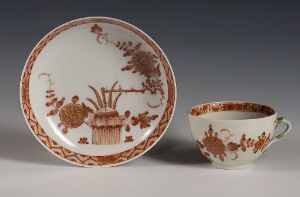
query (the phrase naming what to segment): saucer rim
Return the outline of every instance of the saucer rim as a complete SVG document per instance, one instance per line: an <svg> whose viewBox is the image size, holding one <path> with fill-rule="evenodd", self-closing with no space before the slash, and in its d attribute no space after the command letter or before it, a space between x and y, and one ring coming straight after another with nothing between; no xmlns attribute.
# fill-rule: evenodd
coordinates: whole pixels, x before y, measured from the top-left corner
<svg viewBox="0 0 300 197"><path fill-rule="evenodd" d="M159 45L147 34L137 27L129 23L122 20L110 17L98 16L93 16L89 17L84 17L69 21L60 25L53 29L37 42L30 53L24 65L20 81L20 88L19 93L20 103L22 111L23 116L28 127L35 138L51 153L57 157L67 162L78 166L89 167L108 167L120 165L131 161L141 156L151 149L162 137L166 132L173 118L176 106L177 98L177 91L175 75L170 62L166 55ZM98 163L95 165L91 165L80 163L76 161L72 161L56 153L49 147L39 138L30 124L24 108L23 97L24 76L30 62L29 62L37 48L48 36L52 34L56 31L61 30L62 28L77 22L84 21L91 21L85 23L74 25L67 29L70 29L79 25L86 24L94 22L93 20L98 20L99 24L101 20L108 21L104 23L113 24L121 27L127 29L143 39L146 38L145 42L153 44L149 46L153 49L156 48L164 59L171 76L171 84L167 86L168 90L172 89L173 91L170 105L167 104L161 118L157 126L152 130L151 134L137 145L129 149L126 149L117 153L106 155L102 157L109 156L118 154L135 149L135 148L144 143L148 141L148 140L156 129L164 124L166 124L164 128L158 135L158 137L150 144L146 143L146 145L142 148L138 154L131 157L120 162L112 163L106 163L102 164ZM84 155L67 149L60 144L57 145L68 151L77 154ZM28 101L30 111L27 114L31 112L34 116L34 114L31 107L29 94L28 96L29 103ZM168 115L167 122L161 123L162 118L163 120L164 115ZM47 137L55 142L46 132L44 133ZM36 121L37 125L43 130L44 130L41 126L37 120ZM99 156L87 155L89 154L83 156L95 157ZM62 31L53 37L54 38L58 35L64 31ZM168 104L169 98L169 93L168 96L167 102ZM131 29L126 28L125 26L130 27ZM170 79L166 76L168 82ZM113 22L117 22L118 24L114 24ZM29 81L31 74L29 74ZM124 25L124 26L120 26L119 24ZM29 91L29 84L28 87L28 93ZM35 57L34 61L37 59ZM101 157L103 155L98 155ZM144 38L140 36L144 36Z"/></svg>

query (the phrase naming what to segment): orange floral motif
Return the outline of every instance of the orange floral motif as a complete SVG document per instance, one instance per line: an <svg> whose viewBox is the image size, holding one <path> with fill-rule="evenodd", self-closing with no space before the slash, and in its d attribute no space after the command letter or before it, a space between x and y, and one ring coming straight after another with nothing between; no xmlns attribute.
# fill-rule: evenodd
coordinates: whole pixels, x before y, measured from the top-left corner
<svg viewBox="0 0 300 197"><path fill-rule="evenodd" d="M117 48L124 51L123 57L132 56L135 51L141 50L141 44L140 42L135 44L132 44L134 43L130 41L126 42L122 42L118 41L118 42L114 44Z"/></svg>
<svg viewBox="0 0 300 197"><path fill-rule="evenodd" d="M227 145L227 148L231 151L237 151L241 146L242 145L233 142L229 142Z"/></svg>
<svg viewBox="0 0 300 197"><path fill-rule="evenodd" d="M97 34L101 34L102 30L102 28L96 24L91 27L91 32Z"/></svg>
<svg viewBox="0 0 300 197"><path fill-rule="evenodd" d="M86 107L84 103L82 105L77 103L79 99L79 97L77 96L73 96L72 101L72 103L67 104L63 106L60 110L59 115L61 122L60 124L59 122L59 126L64 125L63 132L63 133L67 133L68 132L68 128L76 128L80 126L84 123L84 119L87 118L88 112L91 112L92 110L90 108Z"/></svg>
<svg viewBox="0 0 300 197"><path fill-rule="evenodd" d="M123 57L131 56L131 60L128 61L126 66L125 66L120 70L125 71L132 71L132 73L137 73L143 75L147 78L145 82L142 82L142 90L136 90L144 93L146 90L152 94L156 94L158 92L160 95L160 103L155 105L148 103L148 107L152 108L156 108L163 104L163 100L165 99L162 81L158 78L161 76L160 68L160 64L158 61L158 57L154 54L152 52L141 50L141 43L133 44L131 41L127 42L121 42L119 41L115 42L109 39L107 33L102 33L102 28L96 24L91 27L91 32L97 35L96 39L99 44L102 44L101 40L105 40L107 44L111 44L119 49L124 51Z"/></svg>
<svg viewBox="0 0 300 197"><path fill-rule="evenodd" d="M126 140L125 138L124 142L132 142L133 141L133 137L131 136L126 136Z"/></svg>
<svg viewBox="0 0 300 197"><path fill-rule="evenodd" d="M197 146L201 149L204 149L205 147L202 143L201 141L197 140L196 141Z"/></svg>
<svg viewBox="0 0 300 197"><path fill-rule="evenodd" d="M154 120L159 116L155 115L150 116L148 115L149 113L147 110L146 112L138 114L138 116L133 116L131 119L133 127L134 126L138 125L139 123L141 129L145 128L150 127L150 122Z"/></svg>
<svg viewBox="0 0 300 197"><path fill-rule="evenodd" d="M270 140L270 133L267 137L264 131L261 136L258 137L258 141L254 144L254 148L253 150L255 154L258 150L264 151L263 150L268 144Z"/></svg>
<svg viewBox="0 0 300 197"><path fill-rule="evenodd" d="M216 158L219 158L223 162L228 153L232 154L235 156L230 159L234 160L238 158L238 153L236 152L240 149L245 152L247 149L253 147L253 149L254 155L258 150L263 151L269 142L270 140L270 133L267 137L265 132L264 132L259 136L257 140L250 138L247 139L245 134L242 135L239 144L234 142L230 142L226 143L230 138L231 137L231 133L229 130L225 129L220 130L220 132L225 131L229 132L229 137L224 138L226 139L221 139L218 134L218 133L213 131L212 127L211 123L207 132L205 132L205 137L201 140L202 141L198 140L196 142L198 146L203 152L206 157L210 159L211 154L212 155Z"/></svg>
<svg viewBox="0 0 300 197"><path fill-rule="evenodd" d="M244 134L243 134L240 140L241 150L245 152L247 149L248 148L253 146L255 142L255 140L251 138L246 139L246 135Z"/></svg>
<svg viewBox="0 0 300 197"><path fill-rule="evenodd" d="M64 97L60 99L57 98L55 92L52 88L53 82L51 76L53 74L47 73L40 73L38 76L38 78L40 78L44 76L47 77L47 81L49 86L47 90L46 91L46 102L45 106L52 108L48 113L47 116L52 116L57 114L62 106L65 100L65 98Z"/></svg>
<svg viewBox="0 0 300 197"><path fill-rule="evenodd" d="M221 161L225 161L224 160L225 155L226 157L225 150L226 152L225 145L222 140L218 137L218 133L215 132L214 133L211 125L209 125L209 129L206 133L205 131L205 137L202 141L203 145L207 151L213 155L216 159L218 157Z"/></svg>
<svg viewBox="0 0 300 197"><path fill-rule="evenodd" d="M155 77L155 76L159 77L160 75L159 65L157 61L157 57L153 54L151 52L139 51L135 51L137 52L133 53L132 58L128 63L127 68L122 70L129 70L133 69L132 73L138 72L142 75L143 75L149 78L151 77Z"/></svg>
<svg viewBox="0 0 300 197"><path fill-rule="evenodd" d="M86 137L81 137L78 142L80 144L89 144L89 143Z"/></svg>
<svg viewBox="0 0 300 197"><path fill-rule="evenodd" d="M102 44L101 40L105 40L107 44L108 43L112 43L113 42L109 40L107 36L109 35L106 33L102 33L102 28L96 24L91 27L91 32L97 35L97 38L96 39L99 44Z"/></svg>
<svg viewBox="0 0 300 197"><path fill-rule="evenodd" d="M118 144L121 140L121 131L124 126L126 131L130 132L130 126L135 126L140 125L140 129L150 127L150 122L154 120L159 116L153 115L150 116L148 111L139 114L130 118L131 114L129 110L125 110L124 116L117 111L117 103L123 92L128 93L132 92L135 93L143 93L133 89L125 90L120 87L116 89L115 88L118 82L115 82L109 90L102 87L99 92L96 88L89 86L95 95L96 99L86 98L89 103L94 107L94 110L86 105L85 103L79 104L79 97L76 95L72 97L72 103L57 105L58 101L55 100L56 104L54 109L49 111L48 116L53 116L59 114L60 122L57 127L63 126L62 133L67 134L69 129L79 128L83 123L92 128L92 144L100 145L103 144ZM133 136L126 138L124 142L133 142ZM50 78L46 81L49 83L52 81L50 75L45 75ZM47 94L53 94L54 90L48 90ZM117 93L117 94L113 100L113 93ZM83 140L79 140L78 143L83 143ZM55 113L51 112L55 109ZM125 121L129 119L132 121ZM51 99L54 96L50 96Z"/></svg>

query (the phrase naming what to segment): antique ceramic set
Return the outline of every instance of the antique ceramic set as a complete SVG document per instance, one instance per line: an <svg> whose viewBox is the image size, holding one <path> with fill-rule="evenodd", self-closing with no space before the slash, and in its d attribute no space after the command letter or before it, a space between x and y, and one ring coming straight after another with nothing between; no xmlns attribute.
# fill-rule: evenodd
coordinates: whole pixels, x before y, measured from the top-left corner
<svg viewBox="0 0 300 197"><path fill-rule="evenodd" d="M174 113L176 101L176 87L174 75L170 64L166 56L159 46L147 35L139 29L130 24L116 19L104 17L90 17L72 21L58 27L45 36L35 47L31 53L25 65L20 84L21 104L24 116L32 132L38 141L49 151L65 161L82 166L115 166L137 158L154 146L166 131ZM215 167L225 169L242 169L247 167L256 159L274 142L289 132L291 128L291 123L283 118L277 118L277 113L273 108L256 103L235 101L225 101L199 105L187 110L192 134L203 155L209 159ZM274 130L280 122L287 125L286 130L273 138Z"/></svg>

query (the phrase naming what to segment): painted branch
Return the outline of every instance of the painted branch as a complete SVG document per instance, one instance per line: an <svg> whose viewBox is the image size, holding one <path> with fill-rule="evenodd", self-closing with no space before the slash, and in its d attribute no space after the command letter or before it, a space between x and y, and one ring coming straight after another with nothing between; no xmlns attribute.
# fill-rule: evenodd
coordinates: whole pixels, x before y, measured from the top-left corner
<svg viewBox="0 0 300 197"><path fill-rule="evenodd" d="M145 89L116 89L111 92L115 93L144 93L145 91ZM109 93L110 91L111 90L104 89L104 90L105 93Z"/></svg>
<svg viewBox="0 0 300 197"><path fill-rule="evenodd" d="M97 35L96 39L99 44L102 44L101 39L105 40L107 44L108 43L112 43L110 44L115 45L117 44L112 41L113 40L108 39L107 34L101 34L101 33Z"/></svg>

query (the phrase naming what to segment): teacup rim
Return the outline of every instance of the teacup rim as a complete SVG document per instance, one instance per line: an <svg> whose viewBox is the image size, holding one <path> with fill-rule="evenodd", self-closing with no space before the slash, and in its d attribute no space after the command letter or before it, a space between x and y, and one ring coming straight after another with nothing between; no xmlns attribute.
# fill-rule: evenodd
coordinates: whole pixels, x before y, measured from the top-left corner
<svg viewBox="0 0 300 197"><path fill-rule="evenodd" d="M277 116L277 111L272 107L268 105L262 103L251 101L237 100L228 100L224 101L216 101L205 103L199 104L189 108L187 112L189 116L205 120L218 121L244 121L259 120L269 118L275 116ZM272 111L274 111L270 114L266 114L266 116L258 118L237 119L220 119L206 118L201 115L203 115L209 113L214 113L218 111L215 111L209 112L202 114L198 115L192 114L192 110L198 107L202 107L206 105L221 104L232 104L245 104L258 105L262 107L267 108ZM231 110L234 111L239 111L237 110Z"/></svg>

